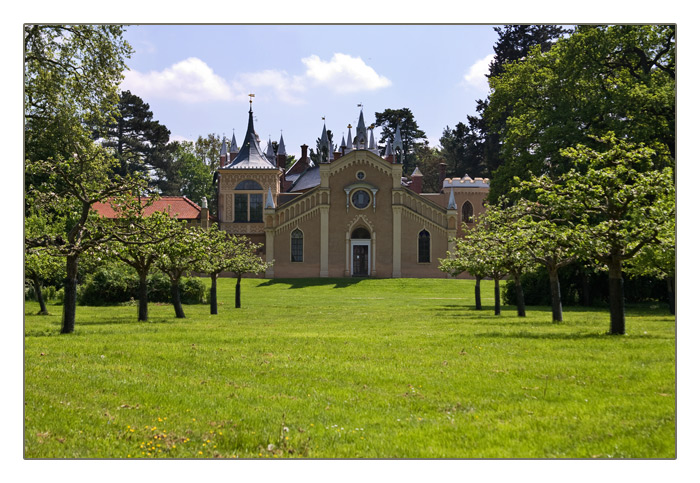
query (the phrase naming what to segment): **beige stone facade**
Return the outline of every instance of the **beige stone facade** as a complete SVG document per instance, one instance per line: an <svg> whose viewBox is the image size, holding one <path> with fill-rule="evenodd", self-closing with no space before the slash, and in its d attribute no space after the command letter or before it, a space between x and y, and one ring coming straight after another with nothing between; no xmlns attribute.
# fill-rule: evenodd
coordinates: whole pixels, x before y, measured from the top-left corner
<svg viewBox="0 0 700 483"><path fill-rule="evenodd" d="M232 163L227 166L223 158L218 174L219 226L228 232L248 236L255 241L264 243L265 260L275 262L265 275L269 278L319 277L447 277L439 268L439 261L452 246L451 239L459 235L466 217L481 214L488 191L488 180L464 178L444 180L442 193L420 193L420 173L414 173L414 184L402 177L402 164L396 163L393 156L380 157L376 149L354 149L343 155L335 153L332 160L316 165L307 161L305 155L298 162L306 162L307 166L291 187L283 161L254 169L245 169L245 165ZM261 217L258 209L261 202L263 207Z"/></svg>

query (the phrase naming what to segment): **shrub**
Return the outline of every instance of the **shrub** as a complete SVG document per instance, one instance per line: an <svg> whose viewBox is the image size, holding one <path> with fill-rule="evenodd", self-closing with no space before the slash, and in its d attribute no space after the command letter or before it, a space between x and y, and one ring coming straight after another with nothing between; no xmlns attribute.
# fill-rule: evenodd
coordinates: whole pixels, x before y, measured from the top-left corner
<svg viewBox="0 0 700 483"><path fill-rule="evenodd" d="M81 305L108 305L128 302L132 299L137 300L139 280L137 274L128 266L115 265L103 267L93 273L86 276L86 280L80 287L78 298ZM149 302L171 303L170 281L167 276L159 272L154 272L147 277ZM205 284L197 278L182 278L179 285L182 304L195 304L203 302L206 289Z"/></svg>

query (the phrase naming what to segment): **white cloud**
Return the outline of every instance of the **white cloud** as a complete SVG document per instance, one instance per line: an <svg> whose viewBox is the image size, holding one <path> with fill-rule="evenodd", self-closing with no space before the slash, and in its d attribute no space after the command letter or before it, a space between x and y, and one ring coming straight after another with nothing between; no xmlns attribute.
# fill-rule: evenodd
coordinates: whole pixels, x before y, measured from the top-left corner
<svg viewBox="0 0 700 483"><path fill-rule="evenodd" d="M242 94L236 95L232 86L219 76L203 61L195 57L190 57L171 66L161 71L153 71L146 73L141 73L137 71L127 71L121 87L127 89L144 98L170 98L189 103L224 100L245 99Z"/></svg>
<svg viewBox="0 0 700 483"><path fill-rule="evenodd" d="M296 105L303 104L304 100L297 96L306 90L302 79L298 76L291 76L285 71L271 70L256 72L239 74L235 85L241 85L241 92L243 84L252 88L267 87L271 88L276 96L283 102Z"/></svg>
<svg viewBox="0 0 700 483"><path fill-rule="evenodd" d="M319 56L312 55L301 60L307 68L305 77L318 85L323 85L338 93L349 93L367 90L373 90L390 86L392 82L387 78L378 74L373 68L369 66L359 57L353 57L347 54L335 53L330 61L321 60Z"/></svg>
<svg viewBox="0 0 700 483"><path fill-rule="evenodd" d="M475 62L469 69L468 73L463 76L464 84L467 86L479 89L484 91L488 91L488 81L486 77L489 70L489 65L495 57L495 54L491 54Z"/></svg>

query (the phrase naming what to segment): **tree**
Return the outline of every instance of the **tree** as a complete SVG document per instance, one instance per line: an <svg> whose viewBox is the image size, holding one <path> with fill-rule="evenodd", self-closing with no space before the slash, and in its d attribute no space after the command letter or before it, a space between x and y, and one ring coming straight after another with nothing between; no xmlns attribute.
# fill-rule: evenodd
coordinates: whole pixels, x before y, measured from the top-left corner
<svg viewBox="0 0 700 483"><path fill-rule="evenodd" d="M197 227L188 227L185 221L173 220L173 224L176 228L171 239L158 245L160 253L155 265L170 278L171 286L171 296L176 318L186 318L181 302L179 284L181 278L187 273L195 270L207 256L206 245L207 239L205 231Z"/></svg>
<svg viewBox="0 0 700 483"><path fill-rule="evenodd" d="M329 153L328 145L322 145L322 141L321 138L317 138L316 143L316 152L312 148L310 151L309 156L313 162L317 165L321 164L323 159L332 160L333 156L332 152ZM333 135L332 131L328 129L326 132L330 146L334 146L333 141ZM275 153L276 151L276 143L272 142L275 144Z"/></svg>
<svg viewBox="0 0 700 483"><path fill-rule="evenodd" d="M32 282L40 307L39 315L48 315L49 313L42 292L42 285L45 280L55 278L56 274L61 272L62 267L60 258L51 255L47 249L37 248L25 251L25 277Z"/></svg>
<svg viewBox="0 0 700 483"><path fill-rule="evenodd" d="M540 192L535 203L523 197L515 205L510 208L514 215L512 221L516 230L527 242L523 246L535 263L544 266L547 271L549 280L553 322L563 322L563 314L559 276L559 269L572 263L577 259L576 245L577 233L572 213L557 211L546 199L547 193ZM522 193L528 186L527 182L523 184L517 192Z"/></svg>
<svg viewBox="0 0 700 483"><path fill-rule="evenodd" d="M91 210L92 204L122 193L138 191L142 185L137 178L111 175L117 165L104 149L93 144L90 136L97 126L106 126L116 112L117 88L125 68L125 59L131 52L129 45L121 38L123 27L114 25L91 26L85 25L25 25L24 30L25 52L24 72L25 76L24 104L25 128L25 213L32 211L46 222L47 231L41 234L25 233L26 248L45 247L50 254L66 258L66 273L61 333L73 333L75 321L78 257L116 235L106 230Z"/></svg>
<svg viewBox="0 0 700 483"><path fill-rule="evenodd" d="M483 161L484 142L483 137L480 131L476 126L478 119L473 116L468 116L468 121L469 125L460 122L451 130L448 125L444 130L440 139L441 151L447 165L447 177L462 177L466 174L473 178L485 176L486 170Z"/></svg>
<svg viewBox="0 0 700 483"><path fill-rule="evenodd" d="M177 230L177 221L171 219L170 214L163 212L155 212L149 216L145 216L145 208L155 201L157 197L150 197L148 201L144 202L139 198L131 197L128 199L115 202L115 210L120 215L113 223L131 228L119 239L106 243L99 249L105 256L116 259L130 266L137 272L139 279L138 300L139 300L137 321L148 321L148 289L147 278L150 271L161 254L161 243L167 243Z"/></svg>
<svg viewBox="0 0 700 483"><path fill-rule="evenodd" d="M121 163L120 174L137 171L146 173L154 168L158 164L157 157L159 152L169 141L170 131L153 118L150 106L139 97L128 91L122 91L119 98L118 113L113 121L108 124L106 131L100 136L103 146L114 149L116 157Z"/></svg>
<svg viewBox="0 0 700 483"><path fill-rule="evenodd" d="M448 252L446 258L439 260L439 269L455 277L460 274L466 272L475 277L475 310L482 310L480 284L481 280L487 277L489 272L490 267L488 259L488 254L483 251L480 243L480 239L482 226L478 225L472 229L468 228L465 224L464 229L464 236L455 240L455 248L454 253ZM500 302L500 291L496 300ZM500 313L500 307L498 313Z"/></svg>
<svg viewBox="0 0 700 483"><path fill-rule="evenodd" d="M444 159L440 152L437 148L431 148L427 143L415 145L415 151L417 166L423 175L422 192L428 192L437 193L442 190L439 177L439 165Z"/></svg>
<svg viewBox="0 0 700 483"><path fill-rule="evenodd" d="M415 149L416 144L428 141L425 132L420 129L414 118L413 114L409 108L403 108L399 109L385 109L382 113L376 112L374 126L382 128L379 144L386 143L393 143L397 127L400 127L401 136L404 148L403 173L410 176L417 164Z"/></svg>
<svg viewBox="0 0 700 483"><path fill-rule="evenodd" d="M644 247L657 241L669 218L675 217L675 189L671 167L660 170L652 169L654 162L658 155L650 148L617 139L611 134L598 140L598 151L582 145L564 150L562 154L573 162L575 167L560 177L561 181L555 184L549 176L536 177L529 183L530 187L541 192L540 202L544 201L558 211L572 213L577 222L575 229L579 237L578 248L581 255L608 269L610 310L610 334L625 334L623 275L623 262L636 256Z"/></svg>
<svg viewBox="0 0 700 483"><path fill-rule="evenodd" d="M167 144L167 153L161 166L156 169L156 178L155 185L161 195L178 196L185 196L198 203L205 197L209 200L213 200L215 196L215 190L212 181L213 177L209 167L197 156L194 143L186 141L181 142L175 141Z"/></svg>
<svg viewBox="0 0 700 483"><path fill-rule="evenodd" d="M240 309L241 303L240 299L241 293L240 283L243 273L262 273L272 264L265 263L254 253L262 246L250 243L249 239L243 236L230 235L213 225L208 231L205 246L207 255L200 263L199 270L209 274L211 279L210 300L210 313L213 315L218 313L217 300L217 279L222 271L232 271L237 277L235 307Z"/></svg>
<svg viewBox="0 0 700 483"><path fill-rule="evenodd" d="M489 120L508 119L500 128L502 146L499 153L505 163L493 174L489 198L493 201L509 193L514 176L523 179L544 174L557 176L568 171L573 166L560 150L580 144L594 148L593 138L599 138L610 132L636 143L644 143L655 151L654 166L659 169L675 163L675 26L623 25L619 26L579 26L570 37L559 39L548 51L535 47L523 61L507 64L504 74L490 78L492 92L486 114ZM496 130L498 123L492 123L491 128Z"/></svg>

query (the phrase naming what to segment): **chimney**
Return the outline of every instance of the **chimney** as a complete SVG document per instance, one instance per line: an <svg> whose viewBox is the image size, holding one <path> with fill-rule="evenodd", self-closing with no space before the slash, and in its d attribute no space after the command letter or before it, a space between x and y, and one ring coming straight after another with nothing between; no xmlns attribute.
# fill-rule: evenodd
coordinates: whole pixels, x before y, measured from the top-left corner
<svg viewBox="0 0 700 483"><path fill-rule="evenodd" d="M224 167L227 163L227 155L228 154L224 153L220 155L220 167Z"/></svg>
<svg viewBox="0 0 700 483"><path fill-rule="evenodd" d="M299 160L304 160L308 157L307 156L308 145L303 144L302 146L301 144L301 159Z"/></svg>
<svg viewBox="0 0 700 483"><path fill-rule="evenodd" d="M278 167L284 169L282 170L286 170L286 159L287 161L286 155L282 154L278 154L277 157L277 165Z"/></svg>
<svg viewBox="0 0 700 483"><path fill-rule="evenodd" d="M438 185L439 187L441 193L443 189L443 184L446 177L446 166L448 166L444 163L439 163L438 169L439 175L439 183Z"/></svg>
<svg viewBox="0 0 700 483"><path fill-rule="evenodd" d="M422 193L423 176L417 166L416 168L411 176L411 180L410 189L418 194Z"/></svg>
<svg viewBox="0 0 700 483"><path fill-rule="evenodd" d="M203 196L202 200L202 204L200 212L200 221L202 229L209 229L209 212L207 198Z"/></svg>
<svg viewBox="0 0 700 483"><path fill-rule="evenodd" d="M336 160L340 158L341 157L341 153L339 152L334 152L333 155L333 160Z"/></svg>

